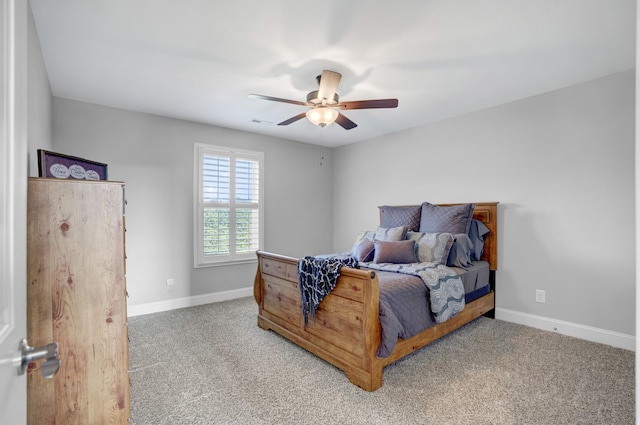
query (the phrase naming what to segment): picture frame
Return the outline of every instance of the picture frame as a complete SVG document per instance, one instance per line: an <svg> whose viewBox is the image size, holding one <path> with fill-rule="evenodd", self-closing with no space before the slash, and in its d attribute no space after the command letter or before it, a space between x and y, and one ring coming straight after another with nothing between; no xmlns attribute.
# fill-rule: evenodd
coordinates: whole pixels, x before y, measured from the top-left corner
<svg viewBox="0 0 640 425"><path fill-rule="evenodd" d="M41 149L38 149L38 169L39 177L46 178L50 178L80 180L108 180L108 165L106 164L77 157Z"/></svg>

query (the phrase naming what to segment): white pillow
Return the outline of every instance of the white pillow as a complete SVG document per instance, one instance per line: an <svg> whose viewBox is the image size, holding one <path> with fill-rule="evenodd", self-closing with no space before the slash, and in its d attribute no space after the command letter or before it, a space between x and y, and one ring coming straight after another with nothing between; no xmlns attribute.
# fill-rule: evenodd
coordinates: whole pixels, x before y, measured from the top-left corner
<svg viewBox="0 0 640 425"><path fill-rule="evenodd" d="M405 226L401 226L397 227L389 228L382 227L378 227L373 240L386 241L399 241L404 240L407 233L408 228Z"/></svg>

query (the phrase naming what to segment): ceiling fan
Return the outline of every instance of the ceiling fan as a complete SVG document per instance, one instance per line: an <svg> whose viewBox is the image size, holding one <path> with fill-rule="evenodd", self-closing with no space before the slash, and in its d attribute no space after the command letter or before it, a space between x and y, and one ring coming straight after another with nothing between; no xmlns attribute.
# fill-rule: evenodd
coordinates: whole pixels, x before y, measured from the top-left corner
<svg viewBox="0 0 640 425"><path fill-rule="evenodd" d="M347 130L357 127L355 123L338 111L338 109L344 110L361 109L388 108L396 108L398 105L398 99L361 100L357 101L340 102L338 94L336 92L341 78L341 74L330 70L323 70L321 75L316 77L319 86L318 90L308 93L306 101L299 101L254 94L249 94L249 98L260 99L294 104L309 107L308 111L299 114L279 123L278 125L288 125L306 117L314 124L323 127L327 126L335 121L342 127Z"/></svg>

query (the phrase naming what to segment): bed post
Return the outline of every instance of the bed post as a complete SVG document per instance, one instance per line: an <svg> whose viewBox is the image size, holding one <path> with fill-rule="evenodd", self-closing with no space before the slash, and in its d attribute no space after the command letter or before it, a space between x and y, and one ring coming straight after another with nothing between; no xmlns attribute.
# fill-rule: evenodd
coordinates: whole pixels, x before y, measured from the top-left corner
<svg viewBox="0 0 640 425"><path fill-rule="evenodd" d="M346 375L351 382L367 391L374 391L382 386L383 365L377 357L377 351L381 341L381 327L379 319L379 283L375 271L370 271L370 284L363 287L363 305L364 309L363 326L364 337L363 339L365 356L364 354L362 361L362 369L356 368L345 370Z"/></svg>
<svg viewBox="0 0 640 425"><path fill-rule="evenodd" d="M490 270L489 280L490 290L490 291L495 293L495 277L496 271L494 270ZM494 308L484 314L483 316L488 318L495 319L495 302L494 304Z"/></svg>

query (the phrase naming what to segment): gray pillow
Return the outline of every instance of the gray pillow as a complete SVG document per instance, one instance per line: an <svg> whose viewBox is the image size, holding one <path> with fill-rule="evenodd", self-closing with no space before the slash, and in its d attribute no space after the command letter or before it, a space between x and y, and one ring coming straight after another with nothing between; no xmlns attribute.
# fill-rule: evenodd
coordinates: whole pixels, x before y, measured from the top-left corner
<svg viewBox="0 0 640 425"><path fill-rule="evenodd" d="M367 262L372 261L374 253L374 242L367 238L363 238L362 240L353 247L352 254L358 261Z"/></svg>
<svg viewBox="0 0 640 425"><path fill-rule="evenodd" d="M447 259L447 266L454 267L458 267L467 270L472 266L471 254L473 249L473 243L467 234L456 234Z"/></svg>
<svg viewBox="0 0 640 425"><path fill-rule="evenodd" d="M374 243L374 254L373 263L395 263L397 264L416 263L415 240L391 241L384 241L376 240Z"/></svg>
<svg viewBox="0 0 640 425"><path fill-rule="evenodd" d="M435 233L413 232L407 232L407 240L415 240L417 245L417 258L418 262L434 262L440 264L445 264L450 252L454 239L453 235L449 233Z"/></svg>
<svg viewBox="0 0 640 425"><path fill-rule="evenodd" d="M417 205L413 206L380 206L380 226L383 227L389 228L393 227L406 226L409 231L419 231L421 211L421 205Z"/></svg>
<svg viewBox="0 0 640 425"><path fill-rule="evenodd" d="M470 239L473 245L473 248L471 252L471 260L480 260L483 254L484 244L485 237L490 231L481 221L473 219L468 233Z"/></svg>
<svg viewBox="0 0 640 425"><path fill-rule="evenodd" d="M475 204L464 204L452 206L439 206L424 202L422 206L420 226L420 232L435 233L468 234L475 207Z"/></svg>

